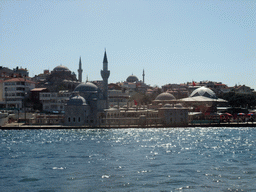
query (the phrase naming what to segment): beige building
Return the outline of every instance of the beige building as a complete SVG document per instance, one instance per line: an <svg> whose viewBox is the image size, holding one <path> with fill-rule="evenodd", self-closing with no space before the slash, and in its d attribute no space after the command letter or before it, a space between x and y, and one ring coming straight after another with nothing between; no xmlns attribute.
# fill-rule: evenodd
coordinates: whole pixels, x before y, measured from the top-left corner
<svg viewBox="0 0 256 192"><path fill-rule="evenodd" d="M65 105L69 99L71 95L71 93L67 91L61 91L57 92L43 92L39 94L39 99L42 104L42 107L43 111L54 112L60 112L64 111L64 107Z"/></svg>

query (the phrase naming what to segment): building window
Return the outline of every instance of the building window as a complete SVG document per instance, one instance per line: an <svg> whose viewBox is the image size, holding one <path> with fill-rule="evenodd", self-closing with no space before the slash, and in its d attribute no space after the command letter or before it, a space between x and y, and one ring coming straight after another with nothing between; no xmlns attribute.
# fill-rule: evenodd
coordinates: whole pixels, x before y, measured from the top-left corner
<svg viewBox="0 0 256 192"><path fill-rule="evenodd" d="M71 118L70 120L70 116L68 119L68 122L70 122Z"/></svg>
<svg viewBox="0 0 256 192"><path fill-rule="evenodd" d="M73 117L73 122L75 122L75 117Z"/></svg>
<svg viewBox="0 0 256 192"><path fill-rule="evenodd" d="M78 122L80 122L80 116L78 119Z"/></svg>

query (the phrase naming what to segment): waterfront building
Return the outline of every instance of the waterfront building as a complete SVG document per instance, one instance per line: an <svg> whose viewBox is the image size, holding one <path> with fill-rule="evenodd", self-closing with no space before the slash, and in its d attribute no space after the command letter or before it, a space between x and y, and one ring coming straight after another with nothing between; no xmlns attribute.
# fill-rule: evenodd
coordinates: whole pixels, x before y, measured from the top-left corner
<svg viewBox="0 0 256 192"><path fill-rule="evenodd" d="M88 125L93 124L94 119L93 119L90 117L91 113L91 107L87 104L85 99L81 96L77 95L70 98L65 106L65 110L64 123L66 126L84 126Z"/></svg>
<svg viewBox="0 0 256 192"><path fill-rule="evenodd" d="M109 90L109 106L111 107L115 107L115 106L119 108L119 107L123 107L123 106L127 105L127 104L129 101L130 96L129 96L128 92L126 92L121 90L117 90L111 89L113 90Z"/></svg>
<svg viewBox="0 0 256 192"><path fill-rule="evenodd" d="M178 103L179 104L170 105L172 104L166 104L161 108L158 109L159 113L159 117L161 118L161 123L165 126L184 126L188 125L189 119L188 112L188 108L183 107L182 104Z"/></svg>
<svg viewBox="0 0 256 192"><path fill-rule="evenodd" d="M42 105L42 109L43 111L48 112L60 113L64 112L64 107L67 102L72 94L72 93L67 90L63 90L65 91L51 92L45 92L41 91L39 94L39 100ZM38 88L37 89L38 91Z"/></svg>
<svg viewBox="0 0 256 192"><path fill-rule="evenodd" d="M4 106L3 107L5 99L4 98L4 90L3 92L4 88L4 80L1 80L0 78L0 104L2 109Z"/></svg>
<svg viewBox="0 0 256 192"><path fill-rule="evenodd" d="M139 126L141 127L154 125L155 126L159 124L160 120L158 116L158 111L153 109L149 109L132 107L126 107L128 106L121 108L114 108L106 109L105 112L105 116L102 120L101 122L103 126L110 127L121 127L119 126L126 127L130 127Z"/></svg>
<svg viewBox="0 0 256 192"><path fill-rule="evenodd" d="M62 125L64 121L64 116L60 114L56 115L58 114L52 115L54 114L45 114L35 113L37 114L33 114L33 116L28 120L28 124L33 125Z"/></svg>
<svg viewBox="0 0 256 192"><path fill-rule="evenodd" d="M139 127L162 126L184 126L188 125L188 109L183 107L181 104L175 104L173 105L169 104L165 104L163 107L156 109L140 108L134 107L112 108L105 110L106 115L102 122L104 122L103 125L107 127L113 126L130 127L134 127L139 126Z"/></svg>
<svg viewBox="0 0 256 192"><path fill-rule="evenodd" d="M197 112L201 112L208 115L213 114L217 112L217 104L220 103L227 103L227 101L217 97L215 93L210 89L204 86L198 88L191 93L189 97L178 100L181 102L186 106L192 108L192 110Z"/></svg>
<svg viewBox="0 0 256 192"><path fill-rule="evenodd" d="M6 108L11 107L18 108L16 109L21 109L24 105L24 100L28 93L31 89L35 88L35 82L28 80L25 78L10 78L12 79L5 80L4 83L3 89L4 97L6 104Z"/></svg>
<svg viewBox="0 0 256 192"><path fill-rule="evenodd" d="M152 103L152 104L149 105L149 108L154 109L158 109L164 106L166 105L164 104L171 104L173 106L177 101L175 97L171 94L167 92L165 92L160 94L159 94Z"/></svg>
<svg viewBox="0 0 256 192"><path fill-rule="evenodd" d="M73 118L70 116L75 109L80 105L82 105L79 107L85 107L86 109L86 114L84 110L85 114L80 116L80 120L73 122L77 125L83 124L86 125L95 126L99 125L98 114L105 111L103 110L109 108L108 93L108 80L110 73L108 69L108 63L106 51L105 50L103 61L103 70L101 70L101 75L103 79L102 84L102 89L99 89L96 85L91 82L81 83L75 88L72 96L70 99L70 103L68 102L65 106L65 122L64 120L65 125L71 124L71 120L69 123L69 118ZM72 104L75 103L76 101L76 104Z"/></svg>

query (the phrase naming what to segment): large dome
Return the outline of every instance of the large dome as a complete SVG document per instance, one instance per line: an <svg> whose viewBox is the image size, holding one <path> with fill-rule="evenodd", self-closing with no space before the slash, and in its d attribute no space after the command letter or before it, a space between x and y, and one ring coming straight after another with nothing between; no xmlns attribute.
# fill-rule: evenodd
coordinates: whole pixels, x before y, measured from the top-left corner
<svg viewBox="0 0 256 192"><path fill-rule="evenodd" d="M136 76L132 75L130 75L127 79L126 81L129 82L133 83L134 82L138 81L138 78Z"/></svg>
<svg viewBox="0 0 256 192"><path fill-rule="evenodd" d="M60 65L56 67L52 70L55 71L70 71L67 67Z"/></svg>
<svg viewBox="0 0 256 192"><path fill-rule="evenodd" d="M85 83L81 83L76 87L74 91L83 92L98 91L98 87L94 84L89 82Z"/></svg>
<svg viewBox="0 0 256 192"><path fill-rule="evenodd" d="M210 89L206 87L203 86L203 87L198 88L191 93L190 97L203 96L209 98L217 99L217 97L215 93Z"/></svg>
<svg viewBox="0 0 256 192"><path fill-rule="evenodd" d="M167 100L175 100L176 98L171 94L167 92L165 92L160 94L154 99L157 100L162 100L160 101Z"/></svg>
<svg viewBox="0 0 256 192"><path fill-rule="evenodd" d="M84 98L80 96L75 96L71 98L70 99L67 103L67 105L73 105L80 106L86 104L86 102Z"/></svg>

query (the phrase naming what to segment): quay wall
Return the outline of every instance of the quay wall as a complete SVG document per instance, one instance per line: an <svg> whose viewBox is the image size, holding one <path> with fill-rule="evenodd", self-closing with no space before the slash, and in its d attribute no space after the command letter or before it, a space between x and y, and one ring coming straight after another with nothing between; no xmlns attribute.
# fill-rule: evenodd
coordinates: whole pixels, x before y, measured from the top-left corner
<svg viewBox="0 0 256 192"><path fill-rule="evenodd" d="M141 125L132 125L126 126L128 125L112 126L102 126L98 127L82 126L73 126L53 125L28 125L20 123L14 123L8 124L2 127L0 127L0 129L4 130L13 129L60 129L118 129L137 128L192 128L190 127L198 128L203 127L201 128L208 127L255 127L256 129L256 122L250 123L252 122L248 123L228 123L208 124L190 124L182 126L183 125L177 126L165 126L160 124L156 125L146 126L142 127Z"/></svg>

